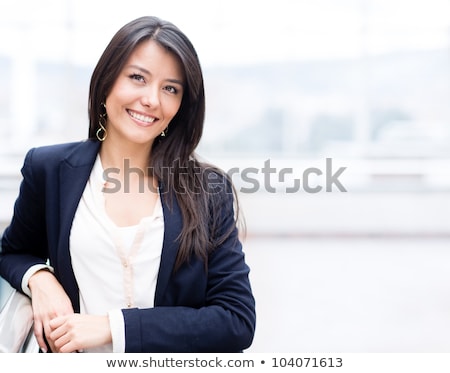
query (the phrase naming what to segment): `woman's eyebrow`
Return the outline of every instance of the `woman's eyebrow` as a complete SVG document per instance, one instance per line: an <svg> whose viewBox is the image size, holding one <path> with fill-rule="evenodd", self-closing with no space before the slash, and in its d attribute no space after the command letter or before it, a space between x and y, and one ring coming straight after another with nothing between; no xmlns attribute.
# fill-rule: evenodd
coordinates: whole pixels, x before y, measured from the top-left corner
<svg viewBox="0 0 450 373"><path fill-rule="evenodd" d="M180 86L184 87L184 85L183 81L182 81L178 79L166 79L166 81L176 84L180 85Z"/></svg>
<svg viewBox="0 0 450 373"><path fill-rule="evenodd" d="M152 75L150 71L138 65L136 65L132 64L134 65L129 65L126 67L136 69L143 73L151 76ZM166 79L166 81L184 86L184 84L182 80L177 79L173 78L168 78L170 79Z"/></svg>
<svg viewBox="0 0 450 373"><path fill-rule="evenodd" d="M138 65L129 65L127 67L129 68L133 68L139 70L139 71L149 75L151 75L150 71L149 71L146 69Z"/></svg>

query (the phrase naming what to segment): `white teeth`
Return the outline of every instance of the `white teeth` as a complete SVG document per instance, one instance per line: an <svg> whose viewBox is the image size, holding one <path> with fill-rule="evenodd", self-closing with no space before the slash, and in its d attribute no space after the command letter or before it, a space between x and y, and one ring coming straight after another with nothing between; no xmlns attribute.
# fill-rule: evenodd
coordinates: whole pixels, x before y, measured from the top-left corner
<svg viewBox="0 0 450 373"><path fill-rule="evenodd" d="M143 122L150 123L154 122L155 118L153 117L146 116L130 111L129 110L129 114L134 118Z"/></svg>

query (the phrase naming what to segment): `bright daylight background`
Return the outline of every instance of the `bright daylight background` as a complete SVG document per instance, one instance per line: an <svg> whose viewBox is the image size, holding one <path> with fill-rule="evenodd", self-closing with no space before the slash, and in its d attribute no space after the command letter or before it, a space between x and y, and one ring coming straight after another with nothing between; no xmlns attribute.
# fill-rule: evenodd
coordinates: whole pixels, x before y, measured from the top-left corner
<svg viewBox="0 0 450 373"><path fill-rule="evenodd" d="M174 22L188 35L196 47L204 68L207 93L207 118L204 139L198 153L225 169L255 167L261 184L258 192L244 193L253 184L234 174L249 232L244 244L257 303L258 325L251 352L448 352L450 348L450 93L450 0L328 0L172 1L130 0L125 2L58 0L18 0L1 4L0 19L0 217L2 229L9 222L20 179L19 172L26 150L32 146L84 139L87 134L87 98L90 75L99 56L116 30L131 19L144 15L156 15ZM325 174L309 180L311 186L325 185L326 158L332 158L332 172L347 167L339 179L348 192L333 191L287 193L286 189L310 167L318 167ZM261 170L268 159L275 168L292 168L292 174L283 181L274 173L269 181L277 193L265 190ZM8 294L4 284L1 299Z"/></svg>

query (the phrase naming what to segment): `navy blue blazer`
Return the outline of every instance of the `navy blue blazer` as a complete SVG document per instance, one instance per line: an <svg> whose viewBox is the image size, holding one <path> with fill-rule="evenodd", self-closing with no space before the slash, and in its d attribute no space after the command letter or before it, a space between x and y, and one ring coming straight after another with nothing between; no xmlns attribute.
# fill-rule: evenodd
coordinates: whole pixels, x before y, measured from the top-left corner
<svg viewBox="0 0 450 373"><path fill-rule="evenodd" d="M165 198L161 197L164 215L165 229L160 267L157 279L154 308L146 309L131 308L122 310L125 322L126 352L239 352L249 347L253 339L255 328L255 303L249 280L249 268L246 263L237 230L219 247L210 254L208 260L208 272L204 268L204 263L195 257L174 272L174 265L178 250L177 237L182 229L182 215L174 197L172 209L168 205ZM98 141L87 141L41 147L30 150L26 156L22 170L23 178L15 205L12 221L3 233L0 260L0 275L10 282L13 287L20 290L23 276L32 265L49 262L54 268L55 274L70 298L76 313L80 308L77 282L72 269L69 247L69 237L73 218L99 150ZM231 195L223 211L223 229L227 229L234 221Z"/></svg>

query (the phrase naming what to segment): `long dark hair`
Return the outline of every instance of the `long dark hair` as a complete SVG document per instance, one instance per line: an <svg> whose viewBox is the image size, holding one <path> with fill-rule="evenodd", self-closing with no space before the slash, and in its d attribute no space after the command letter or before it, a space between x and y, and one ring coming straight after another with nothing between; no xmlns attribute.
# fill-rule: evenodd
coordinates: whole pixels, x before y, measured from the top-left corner
<svg viewBox="0 0 450 373"><path fill-rule="evenodd" d="M88 110L89 116L89 138L96 140L96 133L99 127L99 118L102 113L102 104L105 100L128 58L141 42L151 39L177 56L184 71L186 81L181 105L177 113L170 123L167 135L163 138L155 139L149 158L149 168L162 184L165 195L169 206L172 206L172 200L175 195L183 217L183 228L178 238L180 247L176 264L176 269L194 254L204 260L206 266L209 252L226 239L236 227L223 232L221 225L223 208L228 203L223 199L231 193L234 198L234 209L228 210L237 220L238 208L236 194L229 177L219 169L199 161L194 152L202 136L205 113L205 98L203 77L200 63L196 52L190 40L173 24L155 17L145 16L134 20L125 25L115 34L100 58L93 72L90 85Z"/></svg>

